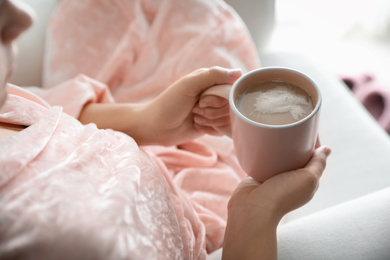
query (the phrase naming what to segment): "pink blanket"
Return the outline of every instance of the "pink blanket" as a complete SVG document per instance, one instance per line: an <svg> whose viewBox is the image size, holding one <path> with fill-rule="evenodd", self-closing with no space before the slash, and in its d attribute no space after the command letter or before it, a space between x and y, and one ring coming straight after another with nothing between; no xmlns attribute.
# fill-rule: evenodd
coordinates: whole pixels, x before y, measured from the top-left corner
<svg viewBox="0 0 390 260"><path fill-rule="evenodd" d="M111 131L99 131L92 124L84 127L60 112L60 107L49 108L49 104L62 106L65 112L77 118L86 102L139 102L154 97L178 78L197 68L217 65L225 67L241 67L244 72L258 67L257 54L247 30L235 12L221 0L190 0L130 1L124 0L63 0L50 22L44 81L46 89L30 89L47 101L28 95L26 100L22 91L13 89L16 95L10 99L8 107L21 107L21 113L2 113L2 121L20 123L27 119L31 99L46 106L39 105L39 112L29 124L33 126L19 133L23 142L13 138L5 141L15 149L27 141L35 150L21 163L10 154L1 153L1 168L7 170L8 181L0 185L2 194L13 194L1 198L2 205L8 205L2 213L9 217L9 225L0 225L7 233L6 248L28 247L34 241L50 242L58 247L63 243L65 248L85 241L85 248L98 247L102 256L132 256L138 260L138 253L147 259L201 259L222 245L226 218L226 207L229 197L244 174L237 163L230 138L205 136L191 142L172 147L149 146L138 149L135 143L122 146L123 140L130 138ZM76 132L80 137L67 141L65 124L73 125L69 131ZM84 175L71 173L84 168L83 160L94 161ZM101 172L103 165L113 169L111 173ZM47 140L39 145L33 143L38 137ZM114 156L105 159L107 151L113 151ZM20 221L15 222L13 216L23 214ZM56 233L60 234L58 242L52 240ZM24 241L19 235L27 229ZM53 163L38 164L43 159ZM59 158L63 163L58 165L54 164Z"/></svg>

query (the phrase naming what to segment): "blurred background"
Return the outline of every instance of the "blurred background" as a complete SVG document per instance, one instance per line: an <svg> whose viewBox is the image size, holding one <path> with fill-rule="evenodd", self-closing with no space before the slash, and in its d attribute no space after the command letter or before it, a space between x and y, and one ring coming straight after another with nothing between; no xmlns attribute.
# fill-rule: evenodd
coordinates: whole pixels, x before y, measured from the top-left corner
<svg viewBox="0 0 390 260"><path fill-rule="evenodd" d="M268 51L290 51L302 53L337 74L346 74L373 73L377 78L389 83L390 89L390 0L276 0L276 27L268 47Z"/></svg>

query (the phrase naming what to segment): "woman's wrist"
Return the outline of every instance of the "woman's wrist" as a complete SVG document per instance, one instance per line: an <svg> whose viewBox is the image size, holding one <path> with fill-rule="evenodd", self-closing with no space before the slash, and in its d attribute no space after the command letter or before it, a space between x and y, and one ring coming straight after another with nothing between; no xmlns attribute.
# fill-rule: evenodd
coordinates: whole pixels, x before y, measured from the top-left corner
<svg viewBox="0 0 390 260"><path fill-rule="evenodd" d="M145 114L145 104L116 103L112 104L90 103L85 106L79 117L79 121L84 124L95 123L99 129L111 129L122 132L132 137L139 145L150 144L152 141L149 133L150 127L146 126L150 121Z"/></svg>
<svg viewBox="0 0 390 260"><path fill-rule="evenodd" d="M250 211L252 210L250 208L228 213L228 223L226 229L223 250L223 260L236 259L241 259L245 260L254 259L276 259L277 248L276 241L276 233L279 220L270 212L265 211L261 213L256 210Z"/></svg>
<svg viewBox="0 0 390 260"><path fill-rule="evenodd" d="M251 178L246 178L239 185L233 195L228 204L228 220L223 248L223 259L277 259L277 244L276 233L279 222L285 213L281 207L279 202L272 190L264 183L259 183Z"/></svg>

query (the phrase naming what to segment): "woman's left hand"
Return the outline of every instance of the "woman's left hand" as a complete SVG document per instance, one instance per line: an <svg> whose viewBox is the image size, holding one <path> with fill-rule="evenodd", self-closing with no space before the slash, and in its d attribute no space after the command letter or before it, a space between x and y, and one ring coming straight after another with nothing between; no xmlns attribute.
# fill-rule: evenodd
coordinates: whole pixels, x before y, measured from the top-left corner
<svg viewBox="0 0 390 260"><path fill-rule="evenodd" d="M206 106L213 107L217 109L207 109L211 114L202 116L198 104L201 94L207 89L213 86L223 84L232 84L242 75L241 70L237 69L230 70L219 67L213 67L206 69L199 69L183 77L174 83L160 95L145 106L144 115L145 125L143 129L147 132L145 136L148 139L143 143L159 144L168 146L192 140L204 133L215 135L222 135L213 126L228 124L229 116L226 112L228 105L226 100L217 97L209 98L209 102L213 103Z"/></svg>

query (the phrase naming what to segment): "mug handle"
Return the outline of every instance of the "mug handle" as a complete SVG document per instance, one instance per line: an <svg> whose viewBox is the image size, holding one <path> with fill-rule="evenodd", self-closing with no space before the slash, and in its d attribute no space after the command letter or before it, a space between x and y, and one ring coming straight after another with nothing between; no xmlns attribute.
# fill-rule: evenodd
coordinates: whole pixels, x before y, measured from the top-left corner
<svg viewBox="0 0 390 260"><path fill-rule="evenodd" d="M229 101L230 90L231 90L232 85L226 84L222 84L220 85L216 85L212 87L209 88L202 93L199 100L206 96L216 96L221 97ZM216 130L230 137L231 137L231 127L229 126L224 126L222 127L214 127Z"/></svg>

